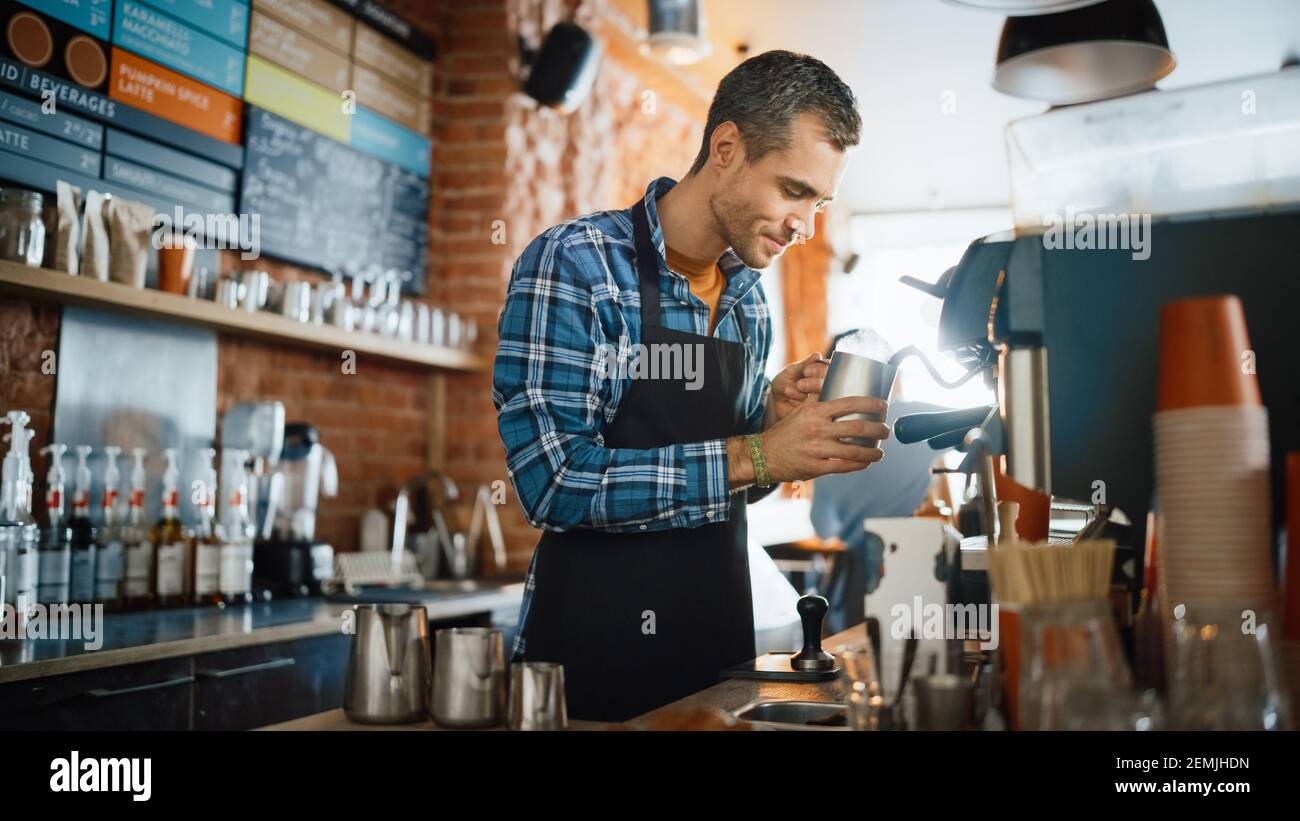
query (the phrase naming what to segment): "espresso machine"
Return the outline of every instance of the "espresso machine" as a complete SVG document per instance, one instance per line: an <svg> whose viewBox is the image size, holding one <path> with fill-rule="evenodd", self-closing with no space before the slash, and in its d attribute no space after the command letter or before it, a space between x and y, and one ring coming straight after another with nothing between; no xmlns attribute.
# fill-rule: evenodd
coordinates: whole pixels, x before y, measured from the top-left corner
<svg viewBox="0 0 1300 821"><path fill-rule="evenodd" d="M1115 567L1130 579L1140 579L1146 520L1154 492L1152 416L1155 412L1160 310L1166 302L1195 295L1234 294L1243 302L1262 398L1269 411L1274 527L1281 527L1284 454L1300 449L1300 350L1293 327L1299 294L1295 242L1300 229L1300 68L1255 78L1170 92L1156 92L1056 110L1008 126L1015 231L974 240L958 263L933 283L902 279L942 300L938 346L996 388L997 406L897 422L896 438L967 450L961 471L986 475L993 460L1009 480L1053 498L1053 523L1063 509L1087 510L1092 535L1115 536L1121 548ZM1247 116L1222 101L1246 86L1280 104ZM1065 243L1049 232L1060 215L1076 216L1068 226L1088 225L1071 212L1085 212L1111 234L1075 232ZM1117 242L1116 214L1150 226L1141 242ZM994 538L997 526L990 499L981 511L982 539ZM1205 477L1212 482L1215 448L1233 448L1232 442L1206 442ZM949 569L970 578L971 567L958 561Z"/></svg>

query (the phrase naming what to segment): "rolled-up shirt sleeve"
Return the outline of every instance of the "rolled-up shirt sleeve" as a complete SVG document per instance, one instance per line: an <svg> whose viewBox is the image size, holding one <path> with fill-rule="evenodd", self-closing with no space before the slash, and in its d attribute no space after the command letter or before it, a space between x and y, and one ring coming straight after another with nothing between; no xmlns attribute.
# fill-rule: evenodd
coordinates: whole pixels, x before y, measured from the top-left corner
<svg viewBox="0 0 1300 821"><path fill-rule="evenodd" d="M499 345L494 363L493 393L509 476L530 524L553 531L586 528L626 532L694 527L727 519L729 498L725 439L646 449L605 447L602 431L607 412L616 399L608 372L609 352L620 350L619 332L598 309L598 298L611 298L601 244L590 236L561 226L534 239L515 263L498 327Z"/></svg>

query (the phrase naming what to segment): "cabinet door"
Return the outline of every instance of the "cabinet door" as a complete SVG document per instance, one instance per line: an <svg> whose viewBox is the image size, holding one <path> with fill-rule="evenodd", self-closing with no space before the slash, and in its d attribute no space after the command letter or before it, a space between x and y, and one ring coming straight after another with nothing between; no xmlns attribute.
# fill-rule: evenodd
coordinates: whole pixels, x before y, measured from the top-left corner
<svg viewBox="0 0 1300 821"><path fill-rule="evenodd" d="M337 634L205 654L195 658L194 729L231 730L250 729L341 707L349 648L348 635Z"/></svg>
<svg viewBox="0 0 1300 821"><path fill-rule="evenodd" d="M0 685L0 730L189 730L190 704L194 679L191 658L185 657L40 678Z"/></svg>

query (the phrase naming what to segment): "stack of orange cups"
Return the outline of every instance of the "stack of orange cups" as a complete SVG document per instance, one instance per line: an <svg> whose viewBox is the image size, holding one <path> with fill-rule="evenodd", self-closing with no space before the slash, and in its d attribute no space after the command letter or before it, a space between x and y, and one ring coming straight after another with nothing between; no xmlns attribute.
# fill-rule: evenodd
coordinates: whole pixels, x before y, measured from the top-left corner
<svg viewBox="0 0 1300 821"><path fill-rule="evenodd" d="M1271 559L1270 464L1267 409L1262 405L1242 304L1236 296L1210 296L1178 300L1165 305L1161 315L1157 411L1154 417L1156 480L1161 514L1159 518L1158 584L1166 612L1180 604L1190 608L1195 604L1242 606L1268 612L1277 604Z"/></svg>
<svg viewBox="0 0 1300 821"><path fill-rule="evenodd" d="M1288 453L1286 480L1286 529L1287 533L1286 554L1286 575L1283 585L1283 635L1282 648L1286 674L1286 682L1290 687L1292 706L1292 715L1300 715L1300 452Z"/></svg>

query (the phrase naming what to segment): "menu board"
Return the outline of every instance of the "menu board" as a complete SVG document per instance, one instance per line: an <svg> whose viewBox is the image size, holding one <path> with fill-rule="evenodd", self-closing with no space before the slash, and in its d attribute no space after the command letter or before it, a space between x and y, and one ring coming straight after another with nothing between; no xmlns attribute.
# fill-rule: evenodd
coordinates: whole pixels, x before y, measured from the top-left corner
<svg viewBox="0 0 1300 821"><path fill-rule="evenodd" d="M92 176L100 175L100 154L98 150L83 147L16 125L0 121L0 149L33 158L42 162L66 168Z"/></svg>
<svg viewBox="0 0 1300 821"><path fill-rule="evenodd" d="M117 0L112 43L237 97L243 93L245 54L242 45L237 48L196 28L169 17L136 0Z"/></svg>
<svg viewBox="0 0 1300 821"><path fill-rule="evenodd" d="M104 137L104 127L88 121L59 111L43 112L39 102L0 91L0 117L90 149L98 150L102 148Z"/></svg>
<svg viewBox="0 0 1300 821"><path fill-rule="evenodd" d="M308 35L265 14L252 12L249 45L250 53L270 60L338 94L350 87L351 66L347 56L334 51Z"/></svg>
<svg viewBox="0 0 1300 821"><path fill-rule="evenodd" d="M23 4L89 33L102 40L109 39L112 0L20 0Z"/></svg>
<svg viewBox="0 0 1300 821"><path fill-rule="evenodd" d="M413 273L405 288L423 293L428 183L416 174L368 155L252 105L247 112L246 152L240 204L241 213L260 214L262 249L269 255L316 268L374 264Z"/></svg>
<svg viewBox="0 0 1300 821"><path fill-rule="evenodd" d="M237 145L240 141L242 126L242 102L236 98L114 46L112 50L112 67L109 94L112 99L129 103L155 116L221 141Z"/></svg>
<svg viewBox="0 0 1300 821"><path fill-rule="evenodd" d="M353 31L356 24L355 19L346 12L329 4L326 0L253 0L253 10L271 15L281 22L313 37L342 55L349 55L352 49Z"/></svg>
<svg viewBox="0 0 1300 821"><path fill-rule="evenodd" d="M433 41L409 23L374 0L333 0L338 4L350 10L361 20L365 21L406 48L423 58L432 60L435 52Z"/></svg>
<svg viewBox="0 0 1300 821"><path fill-rule="evenodd" d="M156 9L166 12L172 17L194 26L219 38L241 50L245 48L248 35L249 7L246 0L145 0Z"/></svg>
<svg viewBox="0 0 1300 821"><path fill-rule="evenodd" d="M42 100L49 96L56 100L58 112L70 112L131 131L236 169L243 165L243 150L241 146L220 141L192 129L160 118L131 105L126 104L0 56L0 85L14 89L36 100Z"/></svg>
<svg viewBox="0 0 1300 821"><path fill-rule="evenodd" d="M353 55L356 62L377 69L420 97L424 98L431 95L433 66L431 62L412 53L365 24L357 23Z"/></svg>

